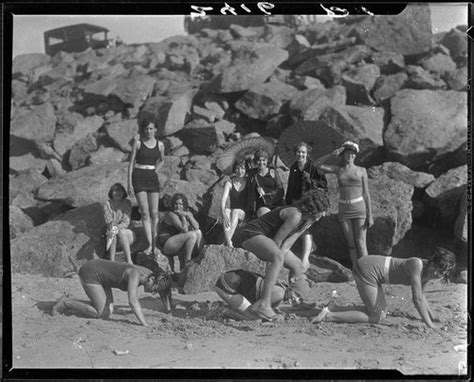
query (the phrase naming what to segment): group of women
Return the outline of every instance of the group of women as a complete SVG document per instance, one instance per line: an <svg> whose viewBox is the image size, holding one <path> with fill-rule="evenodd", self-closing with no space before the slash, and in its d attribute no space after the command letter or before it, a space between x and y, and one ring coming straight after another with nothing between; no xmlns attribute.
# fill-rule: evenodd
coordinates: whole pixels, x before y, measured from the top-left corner
<svg viewBox="0 0 474 382"><path fill-rule="evenodd" d="M353 163L360 147L354 142L346 142L337 150L312 162L309 157L311 147L302 141L295 148L296 162L291 166L285 200L283 186L275 169L273 176L268 165L269 154L259 149L254 156L252 169L243 161L236 161L233 166L234 175L225 184L221 202L222 216L226 244L246 249L267 263L264 276L243 270L236 270L224 273L218 280L215 287L217 294L230 305L240 319L254 319L275 320L279 318L277 306L284 299L298 304L307 299L310 288L305 276L312 246L312 239L309 230L313 224L326 215L330 206L325 173L336 174L339 186L339 220L346 239L354 277L364 307L338 307L331 303L326 306L311 320L315 323L323 321L348 322L378 322L383 317L386 306L381 285L385 283L411 285L414 305L425 322L431 328L436 319L423 294L423 289L428 280L438 277L448 279L454 270L456 263L454 253L444 249L437 249L430 261L417 258L400 259L383 256L369 256L366 247L366 233L368 228L374 225L366 170ZM147 325L137 297L137 290L142 284L147 292L159 293L166 311L171 310L171 294L172 276L158 267L152 270L132 263L130 247L136 238L130 227L131 204L123 186L116 184L110 189L109 199L104 205L104 213L107 229L107 246L110 260L114 260L116 242L120 243L125 253L127 264L99 259L88 262L79 271L80 281L92 304L86 304L63 297L53 308L53 314L69 311L88 317L108 318L113 310L112 287L128 291L129 303L141 324ZM176 193L171 200L171 207L158 226L158 204L160 187L157 171L162 162L164 151L163 144L155 138L156 129L153 123L145 123L141 131L141 139L134 141L128 173L128 195L136 194L147 244L146 253L153 253L157 238L163 252L171 259L180 252L185 265L202 248L203 238L198 222L188 208L186 195ZM289 283L279 281L278 276L283 266L289 270ZM296 256L291 248L301 236L302 250L300 256ZM340 157L341 165L326 165L329 157Z"/></svg>

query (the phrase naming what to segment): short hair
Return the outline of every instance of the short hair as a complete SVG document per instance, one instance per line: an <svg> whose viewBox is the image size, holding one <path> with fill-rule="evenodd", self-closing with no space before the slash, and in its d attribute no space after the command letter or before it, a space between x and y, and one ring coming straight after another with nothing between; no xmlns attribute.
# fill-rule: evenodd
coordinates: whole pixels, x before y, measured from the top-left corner
<svg viewBox="0 0 474 382"><path fill-rule="evenodd" d="M445 248L441 247L436 247L430 260L429 260L433 265L437 272L441 275L444 282L448 282L453 274L456 267L456 257L454 253Z"/></svg>
<svg viewBox="0 0 474 382"><path fill-rule="evenodd" d="M115 183L114 186L113 184L109 190L108 195L109 199L112 199L112 196L114 191L118 191L122 192L123 198L122 196L122 200L126 199L127 197L127 193L124 187L121 183Z"/></svg>
<svg viewBox="0 0 474 382"><path fill-rule="evenodd" d="M305 147L308 153L310 153L312 151L312 147L307 143L303 141L301 141L294 145L293 150L295 154L301 147Z"/></svg>
<svg viewBox="0 0 474 382"><path fill-rule="evenodd" d="M239 159L235 161L234 161L232 166L232 170L234 174L236 170L239 167L244 167L247 171L247 167L245 159Z"/></svg>
<svg viewBox="0 0 474 382"><path fill-rule="evenodd" d="M144 119L141 123L139 127L139 132L140 136L144 136L143 135L144 128L151 124L156 128L155 122L149 119Z"/></svg>
<svg viewBox="0 0 474 382"><path fill-rule="evenodd" d="M175 193L171 199L170 203L170 207L172 210L177 200L181 199L183 202L183 208L184 210L188 210L189 208L189 206L187 198L183 193Z"/></svg>
<svg viewBox="0 0 474 382"><path fill-rule="evenodd" d="M307 215L314 216L325 211L329 210L330 204L329 198L326 191L321 188L316 188L308 192L304 193L300 199L296 200L292 203L294 207L298 208L302 213L303 215Z"/></svg>
<svg viewBox="0 0 474 382"><path fill-rule="evenodd" d="M258 149L254 154L253 160L255 164L256 163L260 157L264 157L268 160L270 157L269 153L266 150L262 149Z"/></svg>
<svg viewBox="0 0 474 382"><path fill-rule="evenodd" d="M358 144L354 142L350 141L347 141L343 143L342 146L344 149L341 154L342 155L344 151L348 150L353 151L357 154L359 153L360 149Z"/></svg>

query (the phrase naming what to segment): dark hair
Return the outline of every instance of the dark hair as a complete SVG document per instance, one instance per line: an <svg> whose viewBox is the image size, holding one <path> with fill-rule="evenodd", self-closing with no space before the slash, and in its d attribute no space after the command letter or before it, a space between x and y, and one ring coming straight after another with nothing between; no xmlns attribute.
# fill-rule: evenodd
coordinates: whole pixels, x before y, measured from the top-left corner
<svg viewBox="0 0 474 382"><path fill-rule="evenodd" d="M183 202L183 208L184 210L188 210L189 208L189 206L187 198L184 194L180 193L175 193L171 199L170 204L170 208L173 209L175 204L177 200L181 199Z"/></svg>
<svg viewBox="0 0 474 382"><path fill-rule="evenodd" d="M328 210L330 206L330 202L326 191L320 188L316 188L307 192L299 199L294 201L292 205L297 208L301 211L303 215L307 215L314 216L320 213Z"/></svg>
<svg viewBox="0 0 474 382"><path fill-rule="evenodd" d="M453 274L456 267L456 257L454 253L444 248L440 247L436 247L432 256L430 260L429 260L433 265L436 271L441 275L444 282L448 282L450 278Z"/></svg>
<svg viewBox="0 0 474 382"><path fill-rule="evenodd" d="M122 196L122 200L126 199L127 197L127 193L124 187L121 183L115 183L114 186L113 184L109 190L108 195L109 199L112 199L112 195L114 191L118 191L122 192L123 198Z"/></svg>
<svg viewBox="0 0 474 382"><path fill-rule="evenodd" d="M143 136L143 131L148 125L152 124L156 127L155 123L152 120L146 119L142 121L139 127L139 135L142 136Z"/></svg>
<svg viewBox="0 0 474 382"><path fill-rule="evenodd" d="M301 141L297 143L293 148L294 153L296 154L297 150L302 147L304 147L306 148L308 153L310 153L312 151L312 147L310 145L303 141Z"/></svg>
<svg viewBox="0 0 474 382"><path fill-rule="evenodd" d="M245 159L239 159L235 161L234 161L232 166L232 170L234 174L236 170L239 167L244 167L247 172L247 165Z"/></svg>
<svg viewBox="0 0 474 382"><path fill-rule="evenodd" d="M253 159L254 163L256 163L260 157L266 157L268 160L270 157L270 156L268 152L266 150L262 149L258 149L254 154Z"/></svg>

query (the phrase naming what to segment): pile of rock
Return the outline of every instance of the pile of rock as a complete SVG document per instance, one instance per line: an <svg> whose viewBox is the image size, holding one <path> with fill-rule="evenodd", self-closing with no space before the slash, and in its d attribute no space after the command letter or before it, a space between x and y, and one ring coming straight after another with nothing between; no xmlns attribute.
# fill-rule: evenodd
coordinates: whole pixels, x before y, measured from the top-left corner
<svg viewBox="0 0 474 382"><path fill-rule="evenodd" d="M126 45L74 54L60 52L52 57L41 54L20 55L13 59L11 109L9 179L11 264L14 270L63 277L94 256L102 256L101 234L103 223L97 203L105 200L109 186L116 182L126 183L127 161L140 121L146 118L154 121L166 149L164 170L159 174L164 189L161 195L162 210L173 193L184 192L204 226L213 218L218 219L223 177L215 165L216 158L225 148L249 134L277 138L285 128L301 120L323 121L344 138L359 141L363 150L358 160L368 170L375 224L368 234L369 253L388 254L410 229L413 221L451 231L457 239L467 241L466 187L467 183L467 38L461 27L438 35L432 35L429 8L425 5L410 5L398 16L350 17L326 23L300 26L278 25L243 26L233 25L226 29L203 28L188 36L175 36L156 43ZM347 248L336 216L337 183L329 176L332 214L312 228L319 255L347 263ZM281 166L282 179L288 179L288 170Z"/></svg>

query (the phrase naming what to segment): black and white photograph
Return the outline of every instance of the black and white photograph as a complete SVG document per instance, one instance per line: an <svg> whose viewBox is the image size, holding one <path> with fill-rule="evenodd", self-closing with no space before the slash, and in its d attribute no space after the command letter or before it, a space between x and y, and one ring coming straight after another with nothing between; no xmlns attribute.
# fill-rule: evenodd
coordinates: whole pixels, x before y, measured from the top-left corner
<svg viewBox="0 0 474 382"><path fill-rule="evenodd" d="M144 6L142 14L130 4L80 5L63 13L60 5L4 6L4 52L10 56L4 65L4 204L3 256L1 267L3 294L3 377L21 377L52 369L89 372L131 370L156 370L156 378L168 369L293 373L317 380L327 372L394 373L400 377L425 376L469 378L468 277L471 253L469 231L471 211L469 109L470 31L469 3L394 3L383 12L363 3L348 9L326 3L290 7L268 2L181 3L174 14L167 3Z"/></svg>

